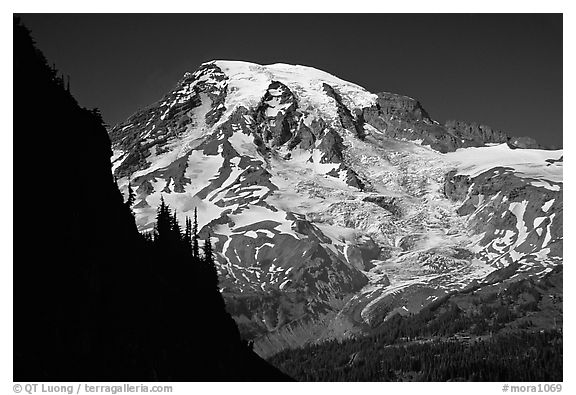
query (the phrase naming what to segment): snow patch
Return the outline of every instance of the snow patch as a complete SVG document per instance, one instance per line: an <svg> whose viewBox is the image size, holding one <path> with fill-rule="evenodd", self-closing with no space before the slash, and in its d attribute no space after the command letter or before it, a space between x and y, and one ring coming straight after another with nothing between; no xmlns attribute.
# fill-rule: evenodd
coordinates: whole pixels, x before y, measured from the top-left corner
<svg viewBox="0 0 576 395"><path fill-rule="evenodd" d="M505 167L511 167L518 177L531 178L536 178L542 183L546 180L558 183L562 183L563 177L562 165L557 164L553 166L549 166L548 159L558 159L563 156L563 150L512 149L510 149L506 143L494 146L461 148L454 152L443 154L446 158L456 163L458 168L458 174L474 177L492 168L500 166Z"/></svg>
<svg viewBox="0 0 576 395"><path fill-rule="evenodd" d="M545 212L549 212L548 211L551 207L555 200L556 199L552 199L548 201L542 206L542 210Z"/></svg>

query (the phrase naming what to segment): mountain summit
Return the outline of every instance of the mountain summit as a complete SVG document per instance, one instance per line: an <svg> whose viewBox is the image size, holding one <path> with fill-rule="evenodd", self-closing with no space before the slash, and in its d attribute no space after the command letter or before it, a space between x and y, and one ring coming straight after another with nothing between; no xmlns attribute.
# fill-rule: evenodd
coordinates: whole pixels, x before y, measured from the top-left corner
<svg viewBox="0 0 576 395"><path fill-rule="evenodd" d="M184 75L175 88L158 102L130 117L109 131L113 146L113 169L121 188L136 187L135 215L140 231L151 231L161 197L180 214L198 209L201 238L211 235L218 262L222 292L228 308L245 336L255 339L255 349L264 357L284 348L329 338L339 338L364 331L396 315L415 313L442 296L468 288L544 275L562 262L562 150L543 150L534 142L512 137L486 126L453 121L442 126L413 98L390 93L374 93L315 68L278 64L264 66L238 61L211 61Z"/></svg>

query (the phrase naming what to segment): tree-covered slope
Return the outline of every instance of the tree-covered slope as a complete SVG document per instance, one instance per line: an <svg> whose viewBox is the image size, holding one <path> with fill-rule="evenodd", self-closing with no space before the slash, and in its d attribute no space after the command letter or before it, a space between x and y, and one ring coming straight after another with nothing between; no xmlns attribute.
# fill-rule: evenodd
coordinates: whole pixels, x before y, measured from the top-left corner
<svg viewBox="0 0 576 395"><path fill-rule="evenodd" d="M130 209L116 185L111 169L112 152L107 132L97 111L84 109L74 99L64 81L35 46L27 29L14 19L14 138L15 144L14 183L14 381L83 380L87 381L208 380L285 380L289 378L259 358L240 337L236 324L228 314L214 278L203 272L199 261L188 250L160 243L149 243L138 232Z"/></svg>

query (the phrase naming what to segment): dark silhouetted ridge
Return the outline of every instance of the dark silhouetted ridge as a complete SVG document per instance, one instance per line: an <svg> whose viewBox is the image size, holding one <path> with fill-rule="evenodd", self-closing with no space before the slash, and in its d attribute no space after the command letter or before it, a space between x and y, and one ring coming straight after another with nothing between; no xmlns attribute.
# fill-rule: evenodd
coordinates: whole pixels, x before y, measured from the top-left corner
<svg viewBox="0 0 576 395"><path fill-rule="evenodd" d="M14 381L104 381L199 380L269 381L290 379L256 355L241 338L235 323L225 309L225 305L213 278L205 275L190 249L170 248L169 244L151 243L139 234L130 210L113 179L110 162L112 153L109 138L98 111L81 108L70 93L65 81L36 48L27 29L16 19L14 23L14 121L15 153L14 288Z"/></svg>

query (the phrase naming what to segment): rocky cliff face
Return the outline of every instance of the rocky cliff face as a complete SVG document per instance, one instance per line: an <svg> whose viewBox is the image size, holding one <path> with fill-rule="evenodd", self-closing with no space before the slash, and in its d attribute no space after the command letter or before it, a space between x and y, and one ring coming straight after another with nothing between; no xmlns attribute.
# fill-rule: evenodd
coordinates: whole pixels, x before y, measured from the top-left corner
<svg viewBox="0 0 576 395"><path fill-rule="evenodd" d="M403 120L407 122L422 122L433 123L432 119L426 111L418 101L409 97L399 95L385 92L380 92L378 96L377 102L384 115L394 119Z"/></svg>
<svg viewBox="0 0 576 395"><path fill-rule="evenodd" d="M385 130L387 136L398 139L418 142L442 153L452 152L460 148L475 147L481 147L487 144L495 144L508 143L512 148L533 149L546 149L532 138L528 137L511 137L504 132L485 125L472 122L449 120L443 125L433 120L418 101L408 97L386 92L378 93L377 105L363 109L362 118L365 122L379 130Z"/></svg>
<svg viewBox="0 0 576 395"><path fill-rule="evenodd" d="M534 139L529 137L524 136L522 137L512 137L508 142L508 143L511 148L532 149L543 149L547 148L541 145Z"/></svg>
<svg viewBox="0 0 576 395"><path fill-rule="evenodd" d="M442 296L483 281L489 274L506 265L512 267L510 275L540 276L561 262L562 152L515 148L503 133L484 126L452 122L445 126L437 124L416 100L393 94L372 94L356 85L308 67L279 64L263 66L242 62L214 61L185 76L162 100L113 128L110 134L113 144L113 168L123 189L130 179L137 195L135 210L138 228L149 231L161 196L181 214L199 208L201 236L213 236L224 298L242 333L256 340L256 351L267 356L282 348L360 332L396 314L411 314Z"/></svg>
<svg viewBox="0 0 576 395"><path fill-rule="evenodd" d="M491 128L490 126L460 121L449 120L444 125L448 132L462 139L470 141L475 143L475 146L481 146L487 143L506 143L509 138L505 132ZM537 146L532 148L538 148Z"/></svg>

